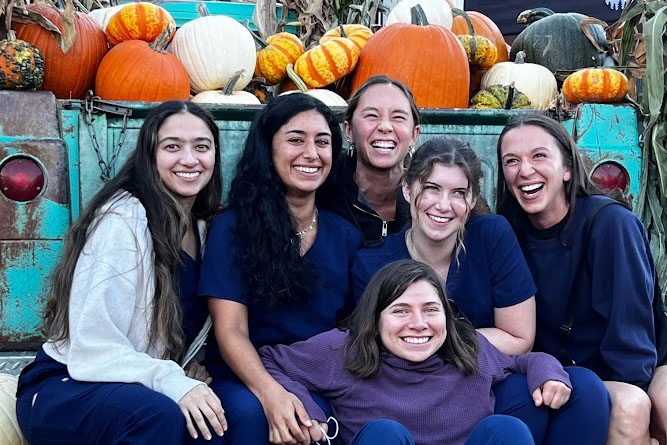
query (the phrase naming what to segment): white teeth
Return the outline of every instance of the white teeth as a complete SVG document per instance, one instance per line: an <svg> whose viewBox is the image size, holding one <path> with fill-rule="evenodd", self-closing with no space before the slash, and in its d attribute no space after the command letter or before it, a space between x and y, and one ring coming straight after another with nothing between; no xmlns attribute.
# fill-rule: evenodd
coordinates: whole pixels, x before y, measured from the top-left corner
<svg viewBox="0 0 667 445"><path fill-rule="evenodd" d="M396 144L393 142L388 141L386 142L381 142L377 141L379 142L375 142L371 145L375 148L387 149L391 149L395 148Z"/></svg>
<svg viewBox="0 0 667 445"><path fill-rule="evenodd" d="M318 171L320 169L317 167L309 167L299 166L295 166L294 168L299 171L301 171L307 173L314 173Z"/></svg>
<svg viewBox="0 0 667 445"><path fill-rule="evenodd" d="M176 174L177 176L190 179L198 177L200 174L200 172L194 172L190 173L184 172L175 172L175 176Z"/></svg>
<svg viewBox="0 0 667 445"><path fill-rule="evenodd" d="M531 192L536 190L543 186L544 185L540 183L538 184L534 184L526 186L520 187L521 190L525 192Z"/></svg>
<svg viewBox="0 0 667 445"><path fill-rule="evenodd" d="M432 215L428 215L429 217L430 218L437 222L444 223L449 222L451 219L452 218L440 217Z"/></svg>
<svg viewBox="0 0 667 445"><path fill-rule="evenodd" d="M408 343L415 344L422 344L428 342L430 339L430 337L403 337L402 340Z"/></svg>

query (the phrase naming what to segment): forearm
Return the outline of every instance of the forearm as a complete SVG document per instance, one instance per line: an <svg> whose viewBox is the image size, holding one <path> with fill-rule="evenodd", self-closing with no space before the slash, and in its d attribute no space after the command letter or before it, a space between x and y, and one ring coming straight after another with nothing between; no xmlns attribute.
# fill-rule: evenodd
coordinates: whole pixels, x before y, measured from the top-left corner
<svg viewBox="0 0 667 445"><path fill-rule="evenodd" d="M260 401L266 400L267 394L279 387L282 388L278 382L269 374L262 363L254 346L250 341L247 335L241 331L236 329L228 329L219 337L225 340L218 340L221 355L232 370L237 376Z"/></svg>
<svg viewBox="0 0 667 445"><path fill-rule="evenodd" d="M487 328L480 328L476 330L483 335L491 343L499 350L508 355L518 355L527 353L532 349L533 341L533 337L531 336L522 337L513 335L499 328L493 327Z"/></svg>

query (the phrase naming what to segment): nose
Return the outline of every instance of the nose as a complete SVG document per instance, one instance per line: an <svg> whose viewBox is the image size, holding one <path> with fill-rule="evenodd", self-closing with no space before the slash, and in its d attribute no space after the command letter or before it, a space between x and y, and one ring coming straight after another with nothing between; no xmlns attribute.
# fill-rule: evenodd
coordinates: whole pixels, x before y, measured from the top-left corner
<svg viewBox="0 0 667 445"><path fill-rule="evenodd" d="M451 203L449 197L446 193L441 193L439 198L436 204L437 209L444 212L449 211L451 207Z"/></svg>
<svg viewBox="0 0 667 445"><path fill-rule="evenodd" d="M188 147L182 151L181 163L184 165L188 165L188 166L197 164L198 163L198 159L194 150L192 147Z"/></svg>
<svg viewBox="0 0 667 445"><path fill-rule="evenodd" d="M531 162L529 161L523 161L520 163L519 174L523 177L528 177L533 174L534 170L534 169Z"/></svg>
<svg viewBox="0 0 667 445"><path fill-rule="evenodd" d="M416 311L411 317L410 321L409 326L411 329L422 330L427 328L427 324L424 315L421 311Z"/></svg>
<svg viewBox="0 0 667 445"><path fill-rule="evenodd" d="M309 141L306 145L303 153L303 157L308 160L314 160L318 158L317 148L314 141Z"/></svg>
<svg viewBox="0 0 667 445"><path fill-rule="evenodd" d="M379 122L377 127L380 132L384 133L388 133L393 132L393 126L391 123L390 119L387 117L383 117Z"/></svg>

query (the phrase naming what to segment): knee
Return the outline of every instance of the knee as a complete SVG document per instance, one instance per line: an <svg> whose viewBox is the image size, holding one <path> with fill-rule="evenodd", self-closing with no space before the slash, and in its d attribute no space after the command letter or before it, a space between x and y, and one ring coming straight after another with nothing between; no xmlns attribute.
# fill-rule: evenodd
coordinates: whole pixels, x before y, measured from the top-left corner
<svg viewBox="0 0 667 445"><path fill-rule="evenodd" d="M386 419L378 419L368 423L356 434L351 443L355 445L384 443L382 444L414 444L412 437L406 428L401 424L395 421Z"/></svg>
<svg viewBox="0 0 667 445"><path fill-rule="evenodd" d="M647 394L640 388L633 385L625 384L622 391L611 392L612 396L611 427L620 434L626 437L642 437L648 429L650 419L651 407L651 402Z"/></svg>
<svg viewBox="0 0 667 445"><path fill-rule="evenodd" d="M530 430L524 422L517 418L505 415L492 415L482 420L473 431L466 444L487 444L502 445L511 444L515 445L520 444L534 444L533 438Z"/></svg>
<svg viewBox="0 0 667 445"><path fill-rule="evenodd" d="M571 399L571 403L579 401L586 403L589 408L601 410L604 406L608 413L611 407L611 401L609 393L604 383L597 374L587 368L579 367L567 367L566 370L568 372L573 388Z"/></svg>
<svg viewBox="0 0 667 445"><path fill-rule="evenodd" d="M515 417L504 415L492 415L484 419L479 423L478 427L489 432L497 432L501 431L510 436L515 435L519 437L526 434L530 435L530 430L524 422Z"/></svg>

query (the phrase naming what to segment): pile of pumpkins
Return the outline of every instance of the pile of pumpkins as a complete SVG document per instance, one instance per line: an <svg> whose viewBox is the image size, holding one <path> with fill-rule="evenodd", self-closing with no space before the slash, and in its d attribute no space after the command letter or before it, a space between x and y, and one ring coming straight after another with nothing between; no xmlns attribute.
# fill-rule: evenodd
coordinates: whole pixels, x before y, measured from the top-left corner
<svg viewBox="0 0 667 445"><path fill-rule="evenodd" d="M104 100L156 101L191 98L198 102L258 104L257 96L244 90L254 77L282 92L304 91L321 99L329 105L345 106L345 97L373 75L383 74L406 83L414 93L417 104L423 108L503 108L548 108L554 105L559 90L552 71L566 69L574 70L588 66L589 50L580 27L582 15L543 13L544 17L528 26L515 40L510 53L501 32L492 20L480 13L456 9L450 0L402 0L390 11L386 26L375 33L363 25L342 25L327 32L315 46L305 51L301 41L293 34L280 32L264 40L230 17L208 15L206 10L200 10L201 17L188 22L177 31L173 19L166 10L152 3L132 3L94 11L89 14L74 12L74 24L78 35L75 45L65 54L47 30L36 24L15 24L17 40L0 45L0 88L21 88L37 88L41 68L42 89L50 90L60 99L81 99L91 87ZM574 73L563 83L563 94L568 102L612 102L624 98L628 82L621 73L610 68L589 68ZM50 5L40 3L28 6L63 29L62 13ZM538 44L546 33L559 34L569 38L557 39L559 45L568 45L577 51L551 50ZM22 79L14 76L13 85L6 81L10 76L4 72L22 72ZM19 52L21 68L17 69ZM32 53L24 46L34 47Z"/></svg>

